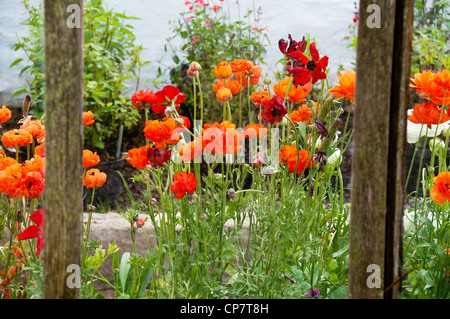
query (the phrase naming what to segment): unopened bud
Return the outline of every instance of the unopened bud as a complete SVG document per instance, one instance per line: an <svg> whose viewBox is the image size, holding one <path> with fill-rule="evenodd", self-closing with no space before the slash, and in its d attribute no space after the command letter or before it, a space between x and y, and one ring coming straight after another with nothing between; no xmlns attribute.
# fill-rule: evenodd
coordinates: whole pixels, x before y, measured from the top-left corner
<svg viewBox="0 0 450 319"><path fill-rule="evenodd" d="M270 85L272 82L272 80L268 74L266 73L264 77L263 82L265 85Z"/></svg>
<svg viewBox="0 0 450 319"><path fill-rule="evenodd" d="M181 127L184 126L184 120L181 118L177 118L176 120L175 118L175 122L177 126L177 127Z"/></svg>
<svg viewBox="0 0 450 319"><path fill-rule="evenodd" d="M157 202L158 201L154 198L152 198L149 202L150 206L156 206Z"/></svg>
<svg viewBox="0 0 450 319"><path fill-rule="evenodd" d="M200 215L201 220L202 219L206 219L207 217L207 215L203 213Z"/></svg>
<svg viewBox="0 0 450 319"><path fill-rule="evenodd" d="M144 226L144 224L145 224L143 219L138 219L136 222L137 229L138 228L140 228Z"/></svg>
<svg viewBox="0 0 450 319"><path fill-rule="evenodd" d="M96 207L93 205L91 204L87 206L88 213L89 212L91 212L95 211Z"/></svg>
<svg viewBox="0 0 450 319"><path fill-rule="evenodd" d="M235 199L236 197L236 191L232 188L230 188L227 193L228 195L231 199Z"/></svg>
<svg viewBox="0 0 450 319"><path fill-rule="evenodd" d="M189 69L191 69L193 71L200 71L202 68L198 62L192 61L194 62L191 62Z"/></svg>
<svg viewBox="0 0 450 319"><path fill-rule="evenodd" d="M171 107L166 107L165 111L165 115L167 116L171 116L174 112L173 108Z"/></svg>
<svg viewBox="0 0 450 319"><path fill-rule="evenodd" d="M144 181L149 180L150 177L149 174L143 174L142 177L143 182Z"/></svg>

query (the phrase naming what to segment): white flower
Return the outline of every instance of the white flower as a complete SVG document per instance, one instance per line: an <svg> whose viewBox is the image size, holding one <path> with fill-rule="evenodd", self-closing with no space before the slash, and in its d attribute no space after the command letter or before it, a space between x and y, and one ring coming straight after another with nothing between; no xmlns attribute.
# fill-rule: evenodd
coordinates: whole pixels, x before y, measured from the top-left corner
<svg viewBox="0 0 450 319"><path fill-rule="evenodd" d="M332 165L336 163L339 165L342 160L341 151L338 149L336 149L336 150L333 154L328 157L327 162L328 163Z"/></svg>

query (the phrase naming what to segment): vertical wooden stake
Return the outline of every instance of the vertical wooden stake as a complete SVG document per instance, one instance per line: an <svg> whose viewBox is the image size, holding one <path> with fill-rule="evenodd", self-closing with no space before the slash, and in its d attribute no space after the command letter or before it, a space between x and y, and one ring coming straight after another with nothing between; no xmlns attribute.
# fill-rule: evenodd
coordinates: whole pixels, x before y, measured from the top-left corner
<svg viewBox="0 0 450 319"><path fill-rule="evenodd" d="M46 129L46 167L45 216L44 283L44 298L49 299L68 299L79 298L80 294L79 289L67 286L67 278L74 273L66 269L70 264L80 266L81 244L82 190L82 156L83 64L83 33L82 0L45 0L44 4L45 30L45 66L46 86L45 99Z"/></svg>
<svg viewBox="0 0 450 319"><path fill-rule="evenodd" d="M360 0L360 6L356 70L357 74L354 126L354 143L350 235L349 294L349 298L398 298L400 283L384 293L385 288L399 278L401 263L402 222L404 195L404 171L406 124L406 113L408 102L408 81L410 73L409 57L412 19L412 0L399 1L382 1Z"/></svg>

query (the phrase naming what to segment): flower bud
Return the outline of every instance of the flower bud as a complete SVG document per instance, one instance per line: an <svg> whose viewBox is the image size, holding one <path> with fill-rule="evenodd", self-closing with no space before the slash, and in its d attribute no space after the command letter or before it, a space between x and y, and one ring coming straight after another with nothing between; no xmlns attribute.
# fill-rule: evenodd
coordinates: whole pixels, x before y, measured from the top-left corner
<svg viewBox="0 0 450 319"><path fill-rule="evenodd" d="M154 198L152 198L149 202L150 206L156 206L157 202L158 201Z"/></svg>
<svg viewBox="0 0 450 319"><path fill-rule="evenodd" d="M90 204L90 205L87 206L88 213L89 212L94 212L96 208L95 206Z"/></svg>
<svg viewBox="0 0 450 319"><path fill-rule="evenodd" d="M207 217L207 215L203 213L200 215L201 220L202 219L206 219Z"/></svg>
<svg viewBox="0 0 450 319"><path fill-rule="evenodd" d="M268 74L267 72L264 77L263 82L265 85L270 85L272 82L272 80Z"/></svg>
<svg viewBox="0 0 450 319"><path fill-rule="evenodd" d="M171 107L166 107L165 111L165 115L168 116L169 116L173 115L174 111L175 110Z"/></svg>
<svg viewBox="0 0 450 319"><path fill-rule="evenodd" d="M232 188L230 188L227 193L228 195L231 199L235 199L236 197L236 191Z"/></svg>
<svg viewBox="0 0 450 319"><path fill-rule="evenodd" d="M144 224L145 224L143 219L138 219L136 222L137 229L138 228L140 228L144 226Z"/></svg>
<svg viewBox="0 0 450 319"><path fill-rule="evenodd" d="M177 118L176 120L175 118L175 122L177 126L177 127L181 127L184 126L184 122L183 118Z"/></svg>
<svg viewBox="0 0 450 319"><path fill-rule="evenodd" d="M196 71L200 71L202 68L198 62L193 61L192 63L191 61L191 65L190 63L189 69L195 72Z"/></svg>

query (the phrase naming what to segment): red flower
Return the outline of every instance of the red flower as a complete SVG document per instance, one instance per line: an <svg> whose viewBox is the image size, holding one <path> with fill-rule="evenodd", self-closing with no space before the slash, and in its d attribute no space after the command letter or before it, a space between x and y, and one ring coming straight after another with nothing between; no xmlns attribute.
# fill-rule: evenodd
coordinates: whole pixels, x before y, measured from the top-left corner
<svg viewBox="0 0 450 319"><path fill-rule="evenodd" d="M148 149L150 146L150 144L146 144L148 145L142 147L130 149L127 154L129 156L125 159L134 167L140 169L145 169L146 166L150 164L148 160L147 153Z"/></svg>
<svg viewBox="0 0 450 319"><path fill-rule="evenodd" d="M310 44L309 49L311 56L311 60L306 57L303 53L299 52L295 52L296 59L302 66L293 68L289 71L289 75L294 74L294 85L304 85L311 80L313 85L319 80L326 79L327 75L326 75L325 71L328 65L328 58L329 57L325 56L321 58L317 50L314 42Z"/></svg>
<svg viewBox="0 0 450 319"><path fill-rule="evenodd" d="M281 122L281 121L286 114L287 113L287 109L284 105L282 99L276 96L275 96L268 100L262 102L263 112L261 113L262 119L272 124Z"/></svg>
<svg viewBox="0 0 450 319"><path fill-rule="evenodd" d="M173 103L178 111L180 104L184 102L186 98L185 94L181 93L179 89L171 85L167 85L161 90L155 93L156 98L155 103L151 109L156 113L165 116L165 111L167 106L169 106Z"/></svg>
<svg viewBox="0 0 450 319"><path fill-rule="evenodd" d="M156 167L162 167L164 164L166 162L170 159L172 152L171 150L166 150L162 151L157 148L155 146L151 148L148 148L147 153L147 157L149 162L151 166Z"/></svg>
<svg viewBox="0 0 450 319"><path fill-rule="evenodd" d="M176 173L174 177L174 181L172 185L170 185L172 192L176 195L175 197L176 199L180 199L184 197L187 193L194 193L197 186L197 181L193 173L192 172L188 174L184 171L180 173Z"/></svg>
<svg viewBox="0 0 450 319"><path fill-rule="evenodd" d="M288 58L298 60L300 56L298 55L300 54L304 54L302 53L306 50L307 44L307 42L304 36L301 42L298 42L292 39L291 35L290 34L288 35L289 41L289 42L283 39L280 39L278 44L279 46L280 51Z"/></svg>
<svg viewBox="0 0 450 319"><path fill-rule="evenodd" d="M138 108L149 108L150 106L156 102L156 97L154 93L154 92L149 89L145 89L147 90L141 90L137 93L133 95L131 100L132 100L133 105Z"/></svg>
<svg viewBox="0 0 450 319"><path fill-rule="evenodd" d="M31 225L22 232L23 233L18 234L18 239L19 241L33 238L37 238L37 248L36 255L38 258L44 247L44 229L45 221L44 217L45 209L40 209L31 214L30 219L37 225Z"/></svg>
<svg viewBox="0 0 450 319"><path fill-rule="evenodd" d="M143 219L138 219L136 222L137 229L138 228L140 228L144 226L144 224L145 224Z"/></svg>

